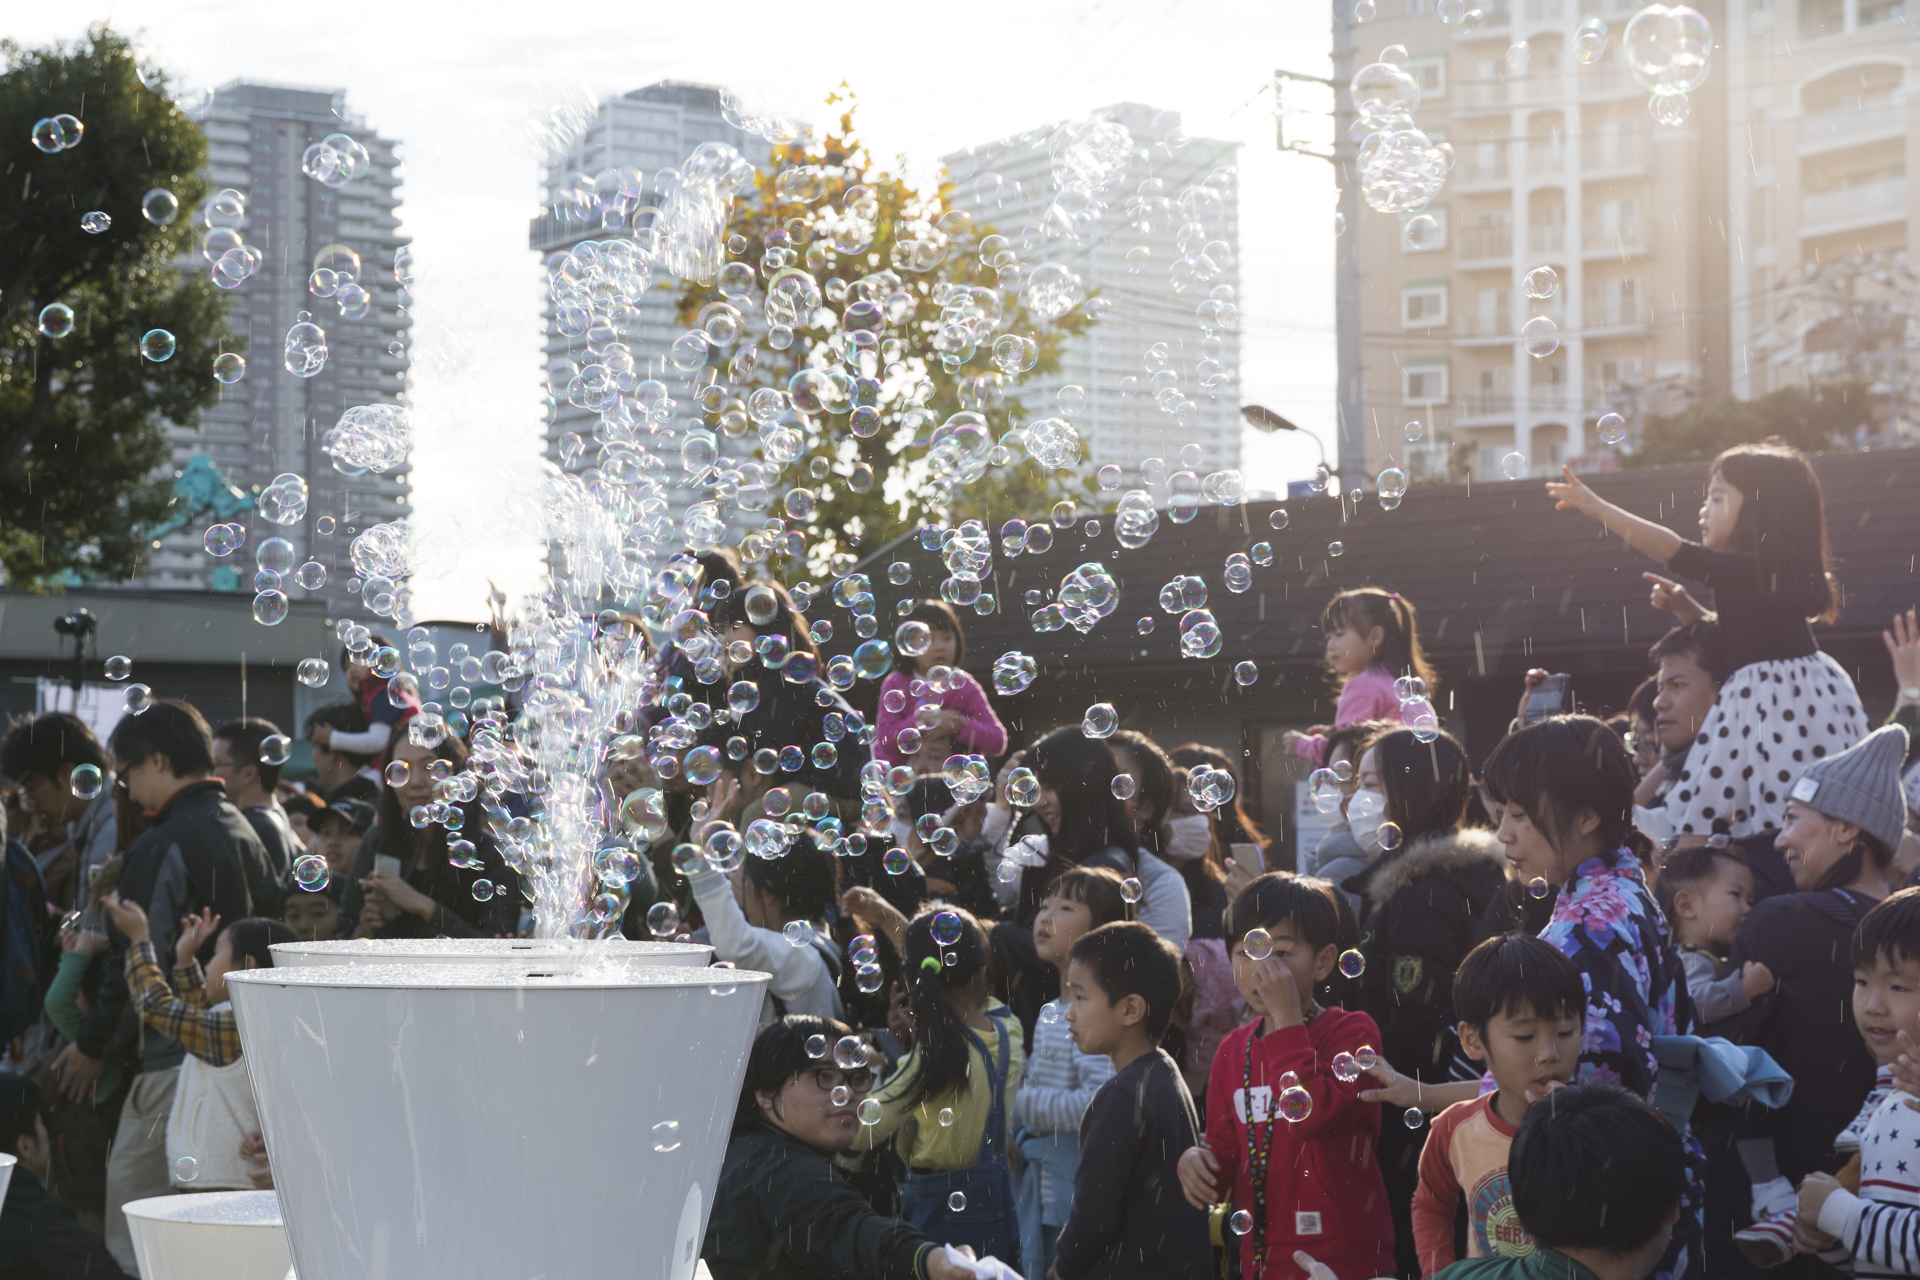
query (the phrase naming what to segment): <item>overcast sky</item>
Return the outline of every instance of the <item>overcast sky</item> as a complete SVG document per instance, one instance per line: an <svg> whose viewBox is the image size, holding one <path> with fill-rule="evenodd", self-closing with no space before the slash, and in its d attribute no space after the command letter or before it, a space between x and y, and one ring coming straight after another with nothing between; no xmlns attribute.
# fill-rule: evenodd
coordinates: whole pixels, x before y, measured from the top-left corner
<svg viewBox="0 0 1920 1280"><path fill-rule="evenodd" d="M845 79L860 93L862 129L876 150L930 170L940 155L1124 100L1182 112L1187 133L1241 142L1242 399L1282 410L1333 446L1332 233L1334 193L1327 163L1275 152L1270 79L1274 68L1328 73L1328 6L1303 0L1122 0L1006 6L811 6L786 3L464 6L409 0L340 0L312 6L145 0L84 0L79 5L13 5L6 34L26 45L79 38L90 21L109 20L187 85L201 90L240 78L348 91L350 108L404 148L403 221L417 260L415 518L460 547L457 570L416 590L416 617L479 618L488 577L517 592L535 582L538 553L512 512L539 446L541 277L525 236L540 199L540 170L529 127L556 108L606 97L665 78L763 86L803 110ZM1242 457L1249 488L1277 488L1308 473L1319 456L1309 440L1248 435Z"/></svg>

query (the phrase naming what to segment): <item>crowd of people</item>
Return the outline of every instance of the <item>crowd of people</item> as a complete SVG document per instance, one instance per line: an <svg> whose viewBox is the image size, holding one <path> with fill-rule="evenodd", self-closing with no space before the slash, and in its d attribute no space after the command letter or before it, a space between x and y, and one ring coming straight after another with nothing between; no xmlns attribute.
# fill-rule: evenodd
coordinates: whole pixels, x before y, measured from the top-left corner
<svg viewBox="0 0 1920 1280"><path fill-rule="evenodd" d="M1290 860L1243 806L1237 757L1212 746L1071 725L1014 742L967 661L961 617L938 599L902 612L899 664L860 711L818 673L821 631L778 583L754 582L724 550L691 560L700 609L724 643L719 686L670 643L658 655L664 697L605 764L607 810L629 820L621 935L709 943L718 961L771 974L701 1255L717 1280L852 1276L948 1280L999 1262L1027 1277L1592 1277L1802 1275L1841 1259L1862 1275L1920 1271L1920 1179L1877 1151L1919 1106L1920 969L1919 810L1920 621L1909 612L1886 633L1901 697L1888 726L1870 734L1860 698L1808 626L1836 608L1818 483L1802 457L1774 447L1744 447L1715 462L1696 544L1616 509L1571 475L1551 494L1715 596L1710 613L1673 579L1649 572L1651 601L1679 624L1650 651L1652 674L1615 718L1545 713L1531 672L1511 732L1481 761L1424 714L1439 681L1423 656L1414 601L1373 587L1339 593L1323 611L1327 666L1342 685L1333 723L1290 736L1286 748L1312 768L1332 828ZM353 697L307 717L313 780L282 779L283 731L258 717L212 726L188 703L159 698L100 743L78 718L51 712L14 725L0 745L10 824L0 1020L12 1073L0 1075L0 1142L20 1158L0 1221L0 1273L94 1277L136 1272L122 1206L145 1195L273 1185L224 980L294 939L516 936L532 926L505 832L526 808L448 791L469 756L460 737L409 733L419 699L364 663L365 648L340 659ZM703 745L723 764L711 781L690 779L675 753ZM422 820L434 803L460 805L465 821ZM730 714L691 714L724 688ZM701 736L661 746L664 720Z"/></svg>

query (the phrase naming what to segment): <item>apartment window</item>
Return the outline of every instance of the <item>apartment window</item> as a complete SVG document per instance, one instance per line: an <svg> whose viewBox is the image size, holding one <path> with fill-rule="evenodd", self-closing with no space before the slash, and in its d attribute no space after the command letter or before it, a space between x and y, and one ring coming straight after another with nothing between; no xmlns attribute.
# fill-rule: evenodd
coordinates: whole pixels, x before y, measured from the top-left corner
<svg viewBox="0 0 1920 1280"><path fill-rule="evenodd" d="M1503 288L1482 288L1478 293L1476 300L1476 332L1481 336L1497 336L1512 332L1510 318L1510 290Z"/></svg>
<svg viewBox="0 0 1920 1280"><path fill-rule="evenodd" d="M1598 234L1604 242L1636 243L1638 239L1637 203L1632 197L1602 202L1598 207L1595 221Z"/></svg>
<svg viewBox="0 0 1920 1280"><path fill-rule="evenodd" d="M1641 362L1639 357L1622 357L1601 361L1598 365L1598 381L1603 388L1631 387L1639 385L1641 380Z"/></svg>
<svg viewBox="0 0 1920 1280"><path fill-rule="evenodd" d="M1447 290L1445 285L1416 285L1403 288L1401 293L1402 323L1405 328L1424 328L1444 325L1448 322Z"/></svg>
<svg viewBox="0 0 1920 1280"><path fill-rule="evenodd" d="M1423 99L1445 96L1447 83L1445 55L1433 55L1414 59L1409 62L1407 69L1421 88Z"/></svg>
<svg viewBox="0 0 1920 1280"><path fill-rule="evenodd" d="M1402 370L1403 406L1423 406L1445 404L1448 399L1448 372L1445 362L1404 366Z"/></svg>
<svg viewBox="0 0 1920 1280"><path fill-rule="evenodd" d="M1775 186L1765 186L1754 189L1751 205L1752 239L1756 246L1772 243L1774 236L1773 217Z"/></svg>
<svg viewBox="0 0 1920 1280"><path fill-rule="evenodd" d="M1419 214L1403 216L1401 226L1401 246L1404 252L1429 252L1444 251L1447 247L1448 218L1446 208L1430 208L1424 212L1424 218L1431 219L1431 225L1422 222L1416 227L1417 220L1423 216Z"/></svg>

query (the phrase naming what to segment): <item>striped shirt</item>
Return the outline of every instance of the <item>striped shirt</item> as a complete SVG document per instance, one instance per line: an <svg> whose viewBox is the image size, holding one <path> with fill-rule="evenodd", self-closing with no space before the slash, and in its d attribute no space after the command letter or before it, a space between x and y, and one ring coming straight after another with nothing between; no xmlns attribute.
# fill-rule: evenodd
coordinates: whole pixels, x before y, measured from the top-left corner
<svg viewBox="0 0 1920 1280"><path fill-rule="evenodd" d="M1110 1057L1081 1053L1070 1037L1061 1001L1044 1006L1034 1030L1034 1047L1013 1105L1014 1124L1034 1134L1077 1133L1094 1095L1114 1074ZM1059 1226L1050 1207L1056 1200L1052 1174L1044 1165L1033 1166L1039 1176L1044 1224Z"/></svg>
<svg viewBox="0 0 1920 1280"><path fill-rule="evenodd" d="M1883 1101L1860 1137L1860 1181L1858 1195L1841 1188L1830 1195L1821 1208L1818 1227L1835 1238L1854 1256L1854 1277L1910 1276L1920 1272L1920 1101L1897 1091Z"/></svg>

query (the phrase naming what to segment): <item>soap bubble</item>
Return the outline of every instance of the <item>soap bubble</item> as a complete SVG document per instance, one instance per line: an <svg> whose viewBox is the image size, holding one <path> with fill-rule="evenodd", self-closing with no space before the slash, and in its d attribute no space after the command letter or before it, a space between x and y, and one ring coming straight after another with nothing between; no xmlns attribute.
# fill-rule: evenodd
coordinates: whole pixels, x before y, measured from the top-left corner
<svg viewBox="0 0 1920 1280"><path fill-rule="evenodd" d="M843 1070L854 1070L864 1066L867 1060L867 1047L861 1039L853 1035L840 1037L835 1043L833 1056L835 1064Z"/></svg>
<svg viewBox="0 0 1920 1280"><path fill-rule="evenodd" d="M1527 459L1516 450L1503 456L1500 462L1501 473L1509 480L1518 480L1526 478L1529 470Z"/></svg>
<svg viewBox="0 0 1920 1280"><path fill-rule="evenodd" d="M82 216L81 223L82 229L88 233L96 235L103 233L110 229L112 219L110 215L102 211L90 211Z"/></svg>
<svg viewBox="0 0 1920 1280"><path fill-rule="evenodd" d="M1250 686L1256 683L1259 677L1258 665L1251 661L1242 661L1234 666L1234 677L1237 684L1243 687Z"/></svg>
<svg viewBox="0 0 1920 1280"><path fill-rule="evenodd" d="M814 1034L809 1037L805 1043L805 1049L809 1058L817 1059L824 1058L827 1052L827 1042L825 1036L821 1034Z"/></svg>
<svg viewBox="0 0 1920 1280"><path fill-rule="evenodd" d="M1597 17L1592 17L1583 22L1577 30L1574 40L1574 50L1579 62L1584 65L1590 65L1598 61L1608 47L1609 31L1606 23Z"/></svg>
<svg viewBox="0 0 1920 1280"><path fill-rule="evenodd" d="M496 886L488 879L479 879L474 882L471 891L471 895L476 902L484 903L489 901L495 896Z"/></svg>
<svg viewBox="0 0 1920 1280"><path fill-rule="evenodd" d="M1337 540L1328 543L1327 554L1331 557L1338 557L1343 555L1345 550L1344 542Z"/></svg>
<svg viewBox="0 0 1920 1280"><path fill-rule="evenodd" d="M1654 94L1649 100L1649 111L1658 123L1671 127L1677 127L1687 122L1691 112L1690 100L1684 93Z"/></svg>
<svg viewBox="0 0 1920 1280"><path fill-rule="evenodd" d="M1277 1108L1281 1117L1291 1123L1298 1123L1308 1118L1313 1111L1313 1102L1311 1094L1305 1089L1297 1084L1282 1091L1278 1100Z"/></svg>
<svg viewBox="0 0 1920 1280"><path fill-rule="evenodd" d="M1116 774L1111 783L1111 792L1116 798L1124 800L1131 799L1137 792L1137 780L1130 774Z"/></svg>
<svg viewBox="0 0 1920 1280"><path fill-rule="evenodd" d="M1028 276L1024 295L1026 308L1037 320L1050 321L1065 315L1085 298L1085 287L1080 277L1064 264L1050 263L1039 266Z"/></svg>
<svg viewBox="0 0 1920 1280"><path fill-rule="evenodd" d="M1361 977L1365 970L1365 957L1358 949L1348 949L1338 956L1338 967L1341 974L1347 978L1354 979Z"/></svg>
<svg viewBox="0 0 1920 1280"><path fill-rule="evenodd" d="M1119 728L1119 717L1114 707L1108 703L1096 703L1089 706L1084 713L1082 725L1083 732L1088 738L1102 739L1111 737Z"/></svg>
<svg viewBox="0 0 1920 1280"><path fill-rule="evenodd" d="M1409 219L1403 229L1403 237L1408 247L1415 250L1423 250L1438 246L1442 234L1437 220L1431 214L1421 213Z"/></svg>
<svg viewBox="0 0 1920 1280"><path fill-rule="evenodd" d="M656 1123L651 1130L653 1151L660 1153L668 1153L680 1149L682 1141L679 1122L671 1120Z"/></svg>
<svg viewBox="0 0 1920 1280"><path fill-rule="evenodd" d="M300 661L297 668L297 677L302 684L312 688L322 687L329 681L331 672L329 665L325 659L310 657Z"/></svg>
<svg viewBox="0 0 1920 1280"><path fill-rule="evenodd" d="M313 591L319 590L327 581L327 572L324 566L315 561L309 560L301 565L294 573L295 583L305 590Z"/></svg>
<svg viewBox="0 0 1920 1280"><path fill-rule="evenodd" d="M67 337L74 327L74 314L71 308L61 303L52 303L43 308L38 314L38 331L44 336L55 339Z"/></svg>
<svg viewBox="0 0 1920 1280"><path fill-rule="evenodd" d="M782 930L783 936L789 945L797 948L809 946L814 936L814 928L806 920L794 920L787 923Z"/></svg>
<svg viewBox="0 0 1920 1280"><path fill-rule="evenodd" d="M1005 653L995 660L992 670L992 679L996 691L1003 695L1018 694L1030 686L1038 674L1037 661L1016 649Z"/></svg>
<svg viewBox="0 0 1920 1280"><path fill-rule="evenodd" d="M203 547L211 556L222 557L229 555L241 545L244 540L244 530L240 525L222 523L209 526L203 536Z"/></svg>
<svg viewBox="0 0 1920 1280"><path fill-rule="evenodd" d="M951 911L942 911L935 914L931 922L930 929L934 942L943 947L951 947L959 941L963 930L963 924L958 914Z"/></svg>
<svg viewBox="0 0 1920 1280"><path fill-rule="evenodd" d="M1333 1057L1331 1065L1335 1078L1345 1083L1351 1083L1359 1078L1361 1073L1354 1055L1343 1051Z"/></svg>
<svg viewBox="0 0 1920 1280"><path fill-rule="evenodd" d="M70 776L70 790L76 798L90 800L98 796L104 784L102 771L96 766L89 764L82 764L73 769Z"/></svg>
<svg viewBox="0 0 1920 1280"><path fill-rule="evenodd" d="M325 331L309 320L303 318L288 329L283 345L283 367L292 375L303 378L316 376L325 366L329 354Z"/></svg>
<svg viewBox="0 0 1920 1280"><path fill-rule="evenodd" d="M1624 440L1627 434L1627 425L1623 415L1610 412L1600 416L1595 427L1599 438L1604 443L1610 445L1617 444Z"/></svg>
<svg viewBox="0 0 1920 1280"><path fill-rule="evenodd" d="M669 900L653 903L646 915L646 924L651 935L656 938L670 938L680 929L681 921L677 905ZM824 1037L814 1037L821 1040L820 1054L812 1054L812 1044L809 1040L809 1051L812 1056L821 1056L825 1052Z"/></svg>
<svg viewBox="0 0 1920 1280"><path fill-rule="evenodd" d="M1122 880L1122 895L1124 900L1131 904L1136 904L1143 900L1145 893L1144 886L1138 878L1129 877Z"/></svg>
<svg viewBox="0 0 1920 1280"><path fill-rule="evenodd" d="M956 1118L952 1107L942 1107L937 1116L939 1124L943 1127L952 1127Z"/></svg>
<svg viewBox="0 0 1920 1280"><path fill-rule="evenodd" d="M1362 1071L1372 1071L1379 1063L1378 1053L1369 1045L1363 1045L1354 1051L1356 1063Z"/></svg>
<svg viewBox="0 0 1920 1280"><path fill-rule="evenodd" d="M252 608L252 613L256 621L263 625L270 626L278 625L286 618L289 608L289 599L282 591L271 589L260 591L256 594Z"/></svg>
<svg viewBox="0 0 1920 1280"><path fill-rule="evenodd" d="M1244 937L1242 943L1243 953L1250 959L1257 961L1264 960L1271 956L1273 949L1270 933L1263 928L1256 928L1249 931Z"/></svg>
<svg viewBox="0 0 1920 1280"><path fill-rule="evenodd" d="M1546 898L1551 890L1547 881L1542 877L1533 877L1526 886L1529 896L1537 900Z"/></svg>
<svg viewBox="0 0 1920 1280"><path fill-rule="evenodd" d="M293 872L296 885L303 890L310 892L318 892L326 889L330 876L329 869L324 857L316 854L305 854L295 861Z"/></svg>
<svg viewBox="0 0 1920 1280"><path fill-rule="evenodd" d="M927 623L917 621L909 621L901 624L896 630L894 640L894 647L901 653L908 656L916 656L926 653L930 647L932 638L931 630Z"/></svg>
<svg viewBox="0 0 1920 1280"><path fill-rule="evenodd" d="M1022 767L1014 770L1009 774L1005 790L1008 804L1020 808L1032 808L1038 798L1039 783L1035 774L1029 769Z"/></svg>
<svg viewBox="0 0 1920 1280"><path fill-rule="evenodd" d="M1702 14L1683 5L1666 6L1654 3L1641 10L1628 24L1623 36L1623 47L1634 79L1647 91L1660 96L1683 95L1701 86L1709 73L1713 39L1710 24Z"/></svg>
<svg viewBox="0 0 1920 1280"><path fill-rule="evenodd" d="M139 345L140 353L145 359L157 363L165 362L174 355L176 348L176 340L172 333L164 329L157 328L147 331L142 337Z"/></svg>
<svg viewBox="0 0 1920 1280"><path fill-rule="evenodd" d="M1425 1122L1425 1114L1417 1107L1409 1107L1403 1114L1403 1123L1407 1129L1416 1130L1422 1127Z"/></svg>
<svg viewBox="0 0 1920 1280"><path fill-rule="evenodd" d="M1410 443L1418 442L1424 439L1425 431L1424 425L1416 420L1407 422L1403 429L1403 435L1405 440Z"/></svg>
<svg viewBox="0 0 1920 1280"><path fill-rule="evenodd" d="M1559 346L1559 338L1556 324L1550 316L1533 316L1522 327L1521 333L1527 354L1537 360L1552 354Z"/></svg>
<svg viewBox="0 0 1920 1280"><path fill-rule="evenodd" d="M292 744L288 736L283 734L273 734L262 739L258 751L259 763L272 767L280 767L285 765L290 757Z"/></svg>
<svg viewBox="0 0 1920 1280"><path fill-rule="evenodd" d="M1237 1236L1243 1236L1248 1234L1253 1230L1253 1215L1248 1210L1236 1210L1228 1220L1229 1229Z"/></svg>
<svg viewBox="0 0 1920 1280"><path fill-rule="evenodd" d="M956 1190L947 1197L947 1204L950 1211L957 1213L965 1210L967 1202L966 1196L963 1192Z"/></svg>
<svg viewBox="0 0 1920 1280"><path fill-rule="evenodd" d="M1276 508L1269 516L1269 526L1275 530L1283 530L1288 527L1289 517L1284 508Z"/></svg>
<svg viewBox="0 0 1920 1280"><path fill-rule="evenodd" d="M178 214L179 204L177 198L168 190L161 188L155 188L148 191L142 198L142 212L147 221L158 226L166 226L172 223Z"/></svg>
<svg viewBox="0 0 1920 1280"><path fill-rule="evenodd" d="M246 360L236 353L227 352L216 356L212 366L215 377L221 383L230 385L239 381L244 377L246 370Z"/></svg>
<svg viewBox="0 0 1920 1280"><path fill-rule="evenodd" d="M1554 268L1542 265L1534 268L1527 272L1523 279L1523 289L1527 297L1538 300L1550 298L1557 292L1559 281L1558 275Z"/></svg>
<svg viewBox="0 0 1920 1280"><path fill-rule="evenodd" d="M867 1126L877 1125L882 1117L882 1106L877 1100L870 1097L863 1100L857 1108L857 1116L861 1124Z"/></svg>
<svg viewBox="0 0 1920 1280"><path fill-rule="evenodd" d="M1376 829L1375 838L1381 849L1387 851L1391 851L1398 848L1402 842L1403 836L1401 828L1395 823L1389 821L1383 823Z"/></svg>
<svg viewBox="0 0 1920 1280"><path fill-rule="evenodd" d="M191 1183L197 1178L199 1170L198 1162L196 1158L190 1155L183 1155L174 1160L172 1164L172 1173L174 1181L180 1183Z"/></svg>
<svg viewBox="0 0 1920 1280"><path fill-rule="evenodd" d="M107 679L117 681L126 680L131 675L133 664L131 659L123 655L115 655L108 658L104 664L104 673Z"/></svg>

